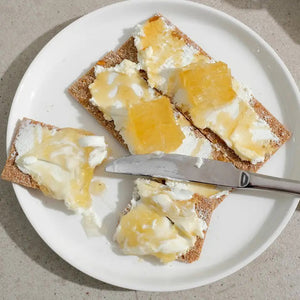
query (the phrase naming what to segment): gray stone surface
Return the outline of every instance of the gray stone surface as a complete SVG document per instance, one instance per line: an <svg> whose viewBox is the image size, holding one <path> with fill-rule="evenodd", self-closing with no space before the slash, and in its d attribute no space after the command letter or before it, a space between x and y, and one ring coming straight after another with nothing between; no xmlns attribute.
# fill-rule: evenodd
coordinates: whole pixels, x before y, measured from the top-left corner
<svg viewBox="0 0 300 300"><path fill-rule="evenodd" d="M288 225L280 236L267 251L246 267L230 276L210 285L185 291L165 293L153 293L130 291L109 285L91 278L75 269L60 258L43 242L28 222L20 207L9 183L0 181L0 299L100 299L190 299L194 298L209 299L300 299L300 242L299 237L300 215L299 206ZM12 100L18 84L29 64L43 46L58 32L75 19L95 9L117 1L76 0L72 1L46 1L38 0L14 1L0 0L0 114L1 118L0 133L0 169L2 170L6 157L5 144L6 125ZM300 1L294 0L281 1L281 0L268 1L256 0L251 1L241 0L228 0L224 1L206 0L200 2L223 11L240 20L261 35L276 51L286 64L298 84L300 80Z"/></svg>

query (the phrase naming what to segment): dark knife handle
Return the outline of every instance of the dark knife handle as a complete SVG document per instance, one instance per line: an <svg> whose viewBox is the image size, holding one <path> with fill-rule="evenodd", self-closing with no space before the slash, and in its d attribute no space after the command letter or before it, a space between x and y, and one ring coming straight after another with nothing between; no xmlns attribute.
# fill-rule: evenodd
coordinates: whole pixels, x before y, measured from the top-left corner
<svg viewBox="0 0 300 300"><path fill-rule="evenodd" d="M284 179L265 175L248 172L243 171L241 172L240 181L240 188L244 188L259 189L279 191L291 193L300 195L300 181Z"/></svg>

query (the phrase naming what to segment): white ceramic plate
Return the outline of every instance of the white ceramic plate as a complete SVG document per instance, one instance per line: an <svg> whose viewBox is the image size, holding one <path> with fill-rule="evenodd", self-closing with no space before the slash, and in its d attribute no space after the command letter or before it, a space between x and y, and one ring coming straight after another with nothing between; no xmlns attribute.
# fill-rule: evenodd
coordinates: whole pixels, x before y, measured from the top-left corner
<svg viewBox="0 0 300 300"><path fill-rule="evenodd" d="M299 99L297 88L287 69L272 49L256 34L240 22L225 14L208 7L189 2L175 1L149 1L126 1L97 10L77 20L62 31L48 43L31 64L20 84L14 99L8 124L7 141L9 146L17 119L28 117L61 127L69 126L87 129L97 134L104 135L115 157L125 155L126 151L79 105L66 92L68 86L95 63L102 56L109 50L118 48L130 35L134 26L146 19L156 12L162 13L199 44L216 59L227 62L236 78L250 86L258 99L281 121L290 129L294 131L293 139L276 154L261 171L267 174L300 179L298 156L296 152L299 147L299 132L295 132L299 115ZM44 240L55 252L72 265L87 274L100 280L119 286L133 289L153 291L166 291L186 289L210 283L231 274L246 265L265 250L279 234L290 219L297 204L297 200L290 196L282 194L255 192L235 192L226 199L214 213L200 261L190 264L176 262L166 265L160 265L151 260L141 260L136 257L122 255L112 241L112 235L117 223L119 213L127 204L130 199L134 180L129 177L118 177L106 176L100 166L96 174L105 181L107 189L102 196L94 200L94 207L103 220L106 231L101 237L87 239L77 217L67 211L62 203L45 197L40 192L29 190L14 184L17 197L26 215L35 229Z"/></svg>

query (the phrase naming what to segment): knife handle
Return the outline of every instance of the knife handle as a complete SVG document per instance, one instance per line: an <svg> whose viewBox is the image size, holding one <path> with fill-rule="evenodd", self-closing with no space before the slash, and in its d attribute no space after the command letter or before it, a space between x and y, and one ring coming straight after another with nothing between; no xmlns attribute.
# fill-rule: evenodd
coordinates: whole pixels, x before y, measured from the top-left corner
<svg viewBox="0 0 300 300"><path fill-rule="evenodd" d="M242 171L241 174L240 183L240 187L243 188L260 189L269 190L273 190L278 191L287 192L300 195L300 181L284 179L265 175L248 172Z"/></svg>

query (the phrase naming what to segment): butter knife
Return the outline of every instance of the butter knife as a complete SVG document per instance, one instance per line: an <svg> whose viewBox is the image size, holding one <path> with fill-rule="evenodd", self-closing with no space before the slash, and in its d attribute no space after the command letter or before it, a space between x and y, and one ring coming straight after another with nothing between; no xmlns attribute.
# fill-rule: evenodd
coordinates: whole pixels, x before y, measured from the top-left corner
<svg viewBox="0 0 300 300"><path fill-rule="evenodd" d="M198 182L220 186L230 187L240 189L259 189L286 192L300 195L300 181L291 180L254 173L237 169L233 164L216 160L204 159L176 154L171 154L157 153L159 154L133 155L124 157L111 161L106 167L106 171L112 173L118 173L142 176L146 176L184 181Z"/></svg>

